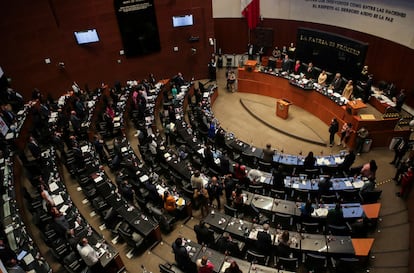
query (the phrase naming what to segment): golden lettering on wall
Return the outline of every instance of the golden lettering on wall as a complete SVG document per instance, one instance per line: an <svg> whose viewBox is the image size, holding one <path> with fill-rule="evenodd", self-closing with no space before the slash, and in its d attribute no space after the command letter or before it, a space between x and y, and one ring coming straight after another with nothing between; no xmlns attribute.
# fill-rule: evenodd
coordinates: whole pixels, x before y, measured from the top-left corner
<svg viewBox="0 0 414 273"><path fill-rule="evenodd" d="M324 46L335 48L342 51L358 56L361 54L360 50L353 48L347 45L340 44L334 41L328 40L322 38L309 36L307 35L301 34L300 36L300 40L303 41L310 43L323 45Z"/></svg>

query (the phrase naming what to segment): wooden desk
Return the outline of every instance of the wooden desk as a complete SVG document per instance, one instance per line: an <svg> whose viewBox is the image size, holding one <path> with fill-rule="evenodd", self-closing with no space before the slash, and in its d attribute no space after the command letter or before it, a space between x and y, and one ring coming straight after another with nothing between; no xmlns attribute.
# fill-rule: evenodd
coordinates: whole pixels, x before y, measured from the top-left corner
<svg viewBox="0 0 414 273"><path fill-rule="evenodd" d="M257 94L278 99L285 98L295 105L311 113L322 121L328 126L334 117L338 120L340 128L345 123L351 122L355 131L364 126L369 132L369 138L373 139L372 147L387 147L393 137L403 137L408 138L411 133L411 130L394 130L399 119L385 119L363 120L357 115L352 115L352 110L348 113L345 106L340 106L328 97L314 90L305 91L290 84L288 80L283 78L257 71L249 72L242 68L238 68L238 92L244 92ZM349 143L349 147L354 147L355 143L356 134L352 134ZM363 107L360 103L356 102L358 107Z"/></svg>
<svg viewBox="0 0 414 273"><path fill-rule="evenodd" d="M373 244L374 240L373 238L353 238L352 241L353 246L355 251L355 255L358 256L368 256Z"/></svg>
<svg viewBox="0 0 414 273"><path fill-rule="evenodd" d="M370 219L377 219L379 216L379 212L381 207L381 203L376 203L372 204L368 204L362 205L365 215Z"/></svg>
<svg viewBox="0 0 414 273"><path fill-rule="evenodd" d="M352 100L354 101L349 101L347 105L347 109L350 109L352 114L353 115L357 115L359 110L365 108L367 108L366 104L361 100Z"/></svg>

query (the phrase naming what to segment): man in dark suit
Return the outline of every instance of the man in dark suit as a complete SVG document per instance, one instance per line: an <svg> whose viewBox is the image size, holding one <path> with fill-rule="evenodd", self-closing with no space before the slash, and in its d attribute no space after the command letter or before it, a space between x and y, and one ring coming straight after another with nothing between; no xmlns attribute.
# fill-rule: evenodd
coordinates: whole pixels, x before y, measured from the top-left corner
<svg viewBox="0 0 414 273"><path fill-rule="evenodd" d="M29 139L28 148L30 151L33 157L36 159L40 158L41 153L41 149L39 145L32 135Z"/></svg>
<svg viewBox="0 0 414 273"><path fill-rule="evenodd" d="M343 82L342 77L340 73L336 73L335 77L331 83L330 88L331 89L335 92L337 93L341 93L342 91L342 86Z"/></svg>
<svg viewBox="0 0 414 273"><path fill-rule="evenodd" d="M199 223L199 224L194 226L194 232L195 230L197 240L199 244L204 244L208 246L209 246L214 242L214 238L212 233L210 231L206 226L205 222L202 219Z"/></svg>
<svg viewBox="0 0 414 273"><path fill-rule="evenodd" d="M178 267L185 272L193 273L197 271L196 270L194 264L191 260L189 255L185 247L181 238L177 238L173 244L172 243L172 248L174 253L175 259L176 262Z"/></svg>
<svg viewBox="0 0 414 273"><path fill-rule="evenodd" d="M265 255L269 255L270 252L272 248L272 240L271 236L269 232L269 228L270 228L269 224L264 224L263 227L263 231L259 231L257 234L256 249L259 253Z"/></svg>

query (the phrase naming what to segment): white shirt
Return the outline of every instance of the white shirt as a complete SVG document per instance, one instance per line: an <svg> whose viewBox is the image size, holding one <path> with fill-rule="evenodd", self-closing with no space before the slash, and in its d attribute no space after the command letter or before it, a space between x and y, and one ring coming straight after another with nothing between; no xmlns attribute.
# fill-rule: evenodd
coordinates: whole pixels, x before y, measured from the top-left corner
<svg viewBox="0 0 414 273"><path fill-rule="evenodd" d="M99 257L97 252L88 244L84 245L86 246L82 246L78 245L77 248L78 251L82 259L83 259L87 266L92 266L98 262L99 261Z"/></svg>

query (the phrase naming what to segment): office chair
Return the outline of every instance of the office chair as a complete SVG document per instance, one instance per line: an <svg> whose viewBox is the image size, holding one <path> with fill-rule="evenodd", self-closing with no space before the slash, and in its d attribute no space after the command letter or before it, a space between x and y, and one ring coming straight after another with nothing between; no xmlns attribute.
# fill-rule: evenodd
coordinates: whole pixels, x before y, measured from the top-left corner
<svg viewBox="0 0 414 273"><path fill-rule="evenodd" d="M88 272L88 268L81 258L74 252L73 251L71 252L63 258L63 264L66 270L71 273L81 273Z"/></svg>
<svg viewBox="0 0 414 273"><path fill-rule="evenodd" d="M292 230L293 224L293 217L290 215L288 215L280 213L274 213L272 216L272 222L276 224L280 229L287 230Z"/></svg>
<svg viewBox="0 0 414 273"><path fill-rule="evenodd" d="M372 191L366 191L362 193L361 194L361 200L363 204L372 204L377 202L380 197L382 193L382 190L374 190Z"/></svg>
<svg viewBox="0 0 414 273"><path fill-rule="evenodd" d="M264 195L264 189L263 185L250 185L248 186L249 192L250 192L262 195Z"/></svg>
<svg viewBox="0 0 414 273"><path fill-rule="evenodd" d="M342 199L342 202L345 203L350 203L355 202L357 201L359 196L358 197L359 189L344 189L346 190L342 190L339 195L340 195L340 199Z"/></svg>
<svg viewBox="0 0 414 273"><path fill-rule="evenodd" d="M268 162L266 162L259 160L258 163L258 167L260 171L261 169L261 171L270 173L272 169L272 164Z"/></svg>
<svg viewBox="0 0 414 273"><path fill-rule="evenodd" d="M238 217L238 213L237 209L234 208L229 206L226 204L224 204L224 208L225 214L236 218Z"/></svg>
<svg viewBox="0 0 414 273"><path fill-rule="evenodd" d="M298 258L294 257L295 258L283 257L277 257L276 267L281 270L286 270L296 272L296 270L298 269L299 261L298 263Z"/></svg>
<svg viewBox="0 0 414 273"><path fill-rule="evenodd" d="M266 224L264 223L269 223L270 219L265 215L262 214L257 207L256 207L251 203L250 205L251 213L253 217L253 221L257 221L255 222L261 225Z"/></svg>
<svg viewBox="0 0 414 273"><path fill-rule="evenodd" d="M163 265L165 264L159 264L160 273L176 273L176 271L174 271L171 267L173 266L169 264Z"/></svg>
<svg viewBox="0 0 414 273"><path fill-rule="evenodd" d="M121 226L118 231L120 236L127 245L132 248L128 251L129 255L133 256L140 248L144 243L144 238L139 234L130 230L128 226L127 228Z"/></svg>
<svg viewBox="0 0 414 273"><path fill-rule="evenodd" d="M333 204L337 202L338 200L337 196L334 194L330 195L321 195L320 198L321 202L327 204Z"/></svg>
<svg viewBox="0 0 414 273"><path fill-rule="evenodd" d="M321 232L323 230L321 225L319 224L321 223L313 222L302 222L301 225L302 231L308 233L312 233L316 234Z"/></svg>
<svg viewBox="0 0 414 273"><path fill-rule="evenodd" d="M256 263L267 266L269 260L269 256L263 255L256 252L252 250L247 250L246 252L245 259L250 262Z"/></svg>
<svg viewBox="0 0 414 273"><path fill-rule="evenodd" d="M280 190L272 189L270 191L270 196L274 198L279 199L286 200L287 196L285 191L284 190Z"/></svg>
<svg viewBox="0 0 414 273"><path fill-rule="evenodd" d="M361 272L365 271L361 267L359 259L350 257L341 257L338 259L331 258L331 262L333 267L335 271L335 273L354 273Z"/></svg>
<svg viewBox="0 0 414 273"><path fill-rule="evenodd" d="M342 236L349 236L351 232L351 229L346 225L339 225L341 226L333 225L328 225L327 228L327 232L328 232L333 235Z"/></svg>
<svg viewBox="0 0 414 273"><path fill-rule="evenodd" d="M322 273L326 272L327 268L327 257L325 256L309 253L306 253L305 256L305 265L306 269L310 271L313 270L313 272L318 273Z"/></svg>
<svg viewBox="0 0 414 273"><path fill-rule="evenodd" d="M305 202L309 199L310 199L310 194L309 190L299 189L294 189L292 192L291 196L294 201L298 201Z"/></svg>

